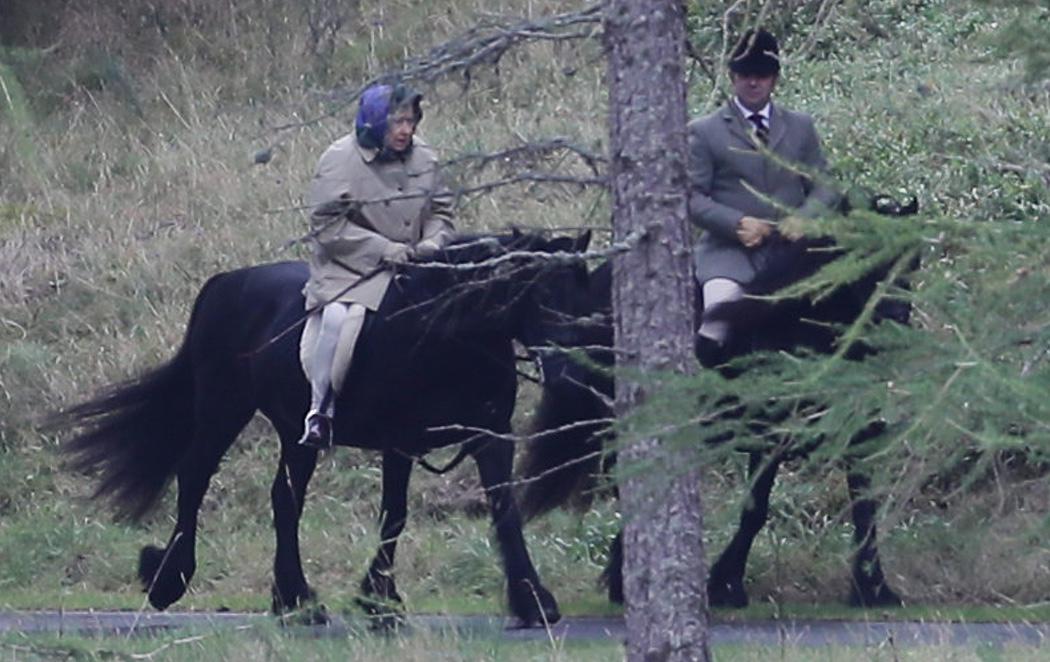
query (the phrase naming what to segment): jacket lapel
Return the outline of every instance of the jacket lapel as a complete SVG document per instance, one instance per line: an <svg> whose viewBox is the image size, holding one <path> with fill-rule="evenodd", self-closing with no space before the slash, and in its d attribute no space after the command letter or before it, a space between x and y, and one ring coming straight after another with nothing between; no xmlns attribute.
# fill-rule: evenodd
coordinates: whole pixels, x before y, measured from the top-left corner
<svg viewBox="0 0 1050 662"><path fill-rule="evenodd" d="M769 149L775 151L778 145L787 133L786 123L787 123L786 115L778 109L775 105L771 104L770 120L770 131L768 145Z"/></svg>
<svg viewBox="0 0 1050 662"><path fill-rule="evenodd" d="M739 113L735 108L731 98L730 101L722 108L722 116L725 121L729 133L740 141L749 148L754 149L754 145L750 131L744 124L745 120L741 117Z"/></svg>

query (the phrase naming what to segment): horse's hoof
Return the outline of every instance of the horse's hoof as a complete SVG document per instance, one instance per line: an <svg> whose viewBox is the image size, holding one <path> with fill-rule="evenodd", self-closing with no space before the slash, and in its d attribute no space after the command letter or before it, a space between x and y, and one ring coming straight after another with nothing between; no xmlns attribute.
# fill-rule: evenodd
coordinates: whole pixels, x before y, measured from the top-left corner
<svg viewBox="0 0 1050 662"><path fill-rule="evenodd" d="M517 617L516 628L545 627L557 623L561 617L557 602L553 595L541 585L527 581L523 581L528 590L509 595L511 612Z"/></svg>
<svg viewBox="0 0 1050 662"><path fill-rule="evenodd" d="M270 612L279 617L306 609L314 608L318 605L316 593L308 586L304 585L297 590L282 592L274 582L271 588L272 599Z"/></svg>
<svg viewBox="0 0 1050 662"><path fill-rule="evenodd" d="M874 591L870 590L860 590L854 587L850 595L849 602L850 606L862 608L885 607L899 607L903 606L903 601L899 595L886 584L880 584Z"/></svg>
<svg viewBox="0 0 1050 662"><path fill-rule="evenodd" d="M396 630L404 625L404 611L403 602L397 591L393 576L389 573L371 569L363 579L360 586L361 595L355 599L355 603L365 612L368 618L369 629L376 632L387 632Z"/></svg>
<svg viewBox="0 0 1050 662"><path fill-rule="evenodd" d="M140 552L138 568L138 574L144 590L148 595L149 604L159 611L163 611L182 597L187 589L188 582L194 573L193 565L177 574L171 573L170 566L174 562L166 550L155 546L145 546ZM170 569L165 572L165 565Z"/></svg>
<svg viewBox="0 0 1050 662"><path fill-rule="evenodd" d="M353 600L366 614L369 629L376 632L387 632L396 630L405 624L404 609L399 597L395 599L385 599L375 596L359 596Z"/></svg>
<svg viewBox="0 0 1050 662"><path fill-rule="evenodd" d="M748 606L749 602L748 596L741 583L737 582L719 581L709 583L707 588L709 605L713 607L742 609Z"/></svg>
<svg viewBox="0 0 1050 662"><path fill-rule="evenodd" d="M370 570L362 580L360 587L362 600L373 601L399 607L403 601L396 589L396 585L392 574L378 571Z"/></svg>
<svg viewBox="0 0 1050 662"><path fill-rule="evenodd" d="M328 626L331 622L326 606L323 604L317 603L303 606L297 609L285 611L276 615L281 626Z"/></svg>

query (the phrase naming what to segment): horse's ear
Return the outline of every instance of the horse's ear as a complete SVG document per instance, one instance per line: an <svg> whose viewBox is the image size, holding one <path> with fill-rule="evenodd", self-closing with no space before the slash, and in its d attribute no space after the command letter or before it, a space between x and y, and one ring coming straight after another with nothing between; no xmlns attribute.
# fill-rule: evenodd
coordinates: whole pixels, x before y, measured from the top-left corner
<svg viewBox="0 0 1050 662"><path fill-rule="evenodd" d="M591 230L587 229L574 240L573 247L573 252L580 253L586 252L590 243L592 236Z"/></svg>

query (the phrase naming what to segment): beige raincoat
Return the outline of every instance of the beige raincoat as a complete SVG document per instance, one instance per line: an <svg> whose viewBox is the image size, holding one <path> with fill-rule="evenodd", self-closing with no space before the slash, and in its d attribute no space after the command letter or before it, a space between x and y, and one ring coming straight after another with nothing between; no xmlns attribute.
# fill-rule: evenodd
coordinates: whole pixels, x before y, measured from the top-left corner
<svg viewBox="0 0 1050 662"><path fill-rule="evenodd" d="M379 151L362 147L351 133L332 144L321 157L309 189L308 202L312 210L311 221L315 237L314 248L310 261L310 278L304 289L307 308L333 301L360 304L373 311L378 308L391 281L392 272L379 268L383 260L404 256L406 247L415 247L421 240L429 240L436 247L443 247L453 236L451 195L440 182L436 154L416 136L405 159L378 160ZM347 215L338 213L339 206L329 204L341 200L347 202L356 210Z"/></svg>

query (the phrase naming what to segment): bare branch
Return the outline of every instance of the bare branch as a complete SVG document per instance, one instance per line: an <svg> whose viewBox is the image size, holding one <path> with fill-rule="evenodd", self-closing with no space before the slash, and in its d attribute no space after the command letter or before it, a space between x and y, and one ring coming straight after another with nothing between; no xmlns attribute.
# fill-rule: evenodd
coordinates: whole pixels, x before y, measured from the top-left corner
<svg viewBox="0 0 1050 662"><path fill-rule="evenodd" d="M269 133L278 133L311 125L332 117L359 98L365 89L378 83L421 81L430 82L455 73L463 73L468 81L472 67L485 64L496 64L507 51L522 41L592 39L600 34L602 3L596 3L579 11L564 13L533 21L523 20L509 26L483 26L471 29L461 36L435 47L424 56L409 60L399 71L388 72L372 78L353 91L333 94L338 103L331 111L312 119L279 125L271 128ZM567 31L565 29L590 24L590 29Z"/></svg>
<svg viewBox="0 0 1050 662"><path fill-rule="evenodd" d="M570 262L581 260L604 260L614 255L630 251L647 235L648 231L638 231L632 233L622 241L611 243L607 248L600 250L589 250L581 253L561 251L551 252L521 251L509 251L498 256L478 262L452 264L441 262L413 262L412 267L417 268L456 270L468 270L483 267L490 267L517 260L527 259L531 261Z"/></svg>
<svg viewBox="0 0 1050 662"><path fill-rule="evenodd" d="M314 226L309 232L283 243L279 250L284 251L297 244L304 243L314 238L333 224L341 221L344 216L358 212L366 205L372 205L401 200L432 197L436 193L429 191L411 191L365 200L334 201L326 204L338 205L338 210L333 208L332 213L326 213L319 207L305 205L277 208L265 210L264 214L284 213L294 211L305 211L323 216L330 216L331 220ZM499 179L470 186L465 186L442 192L441 195L451 195L458 203L463 198L483 194L504 187L523 183L535 184L539 183L581 187L596 186L607 187L607 179L603 176L584 177L557 173L526 171ZM469 158L483 158L490 155L473 155ZM517 150L527 150L529 146L523 146Z"/></svg>
<svg viewBox="0 0 1050 662"><path fill-rule="evenodd" d="M558 137L542 142L531 142L494 152L482 153L467 153L448 160L441 164L442 169L460 166L469 167L476 171L480 170L493 163L504 165L518 164L523 162L532 165L544 157L548 157L559 151L567 151L580 157L596 176L600 176L599 164L607 164L607 158L603 155L598 155L574 144L565 138Z"/></svg>
<svg viewBox="0 0 1050 662"><path fill-rule="evenodd" d="M572 422L562 426L526 435L512 434L503 434L484 428L454 424L427 428L427 432L468 432L487 436L516 443L532 441L557 434L582 428L597 425L607 426L615 422L614 418L605 417Z"/></svg>

